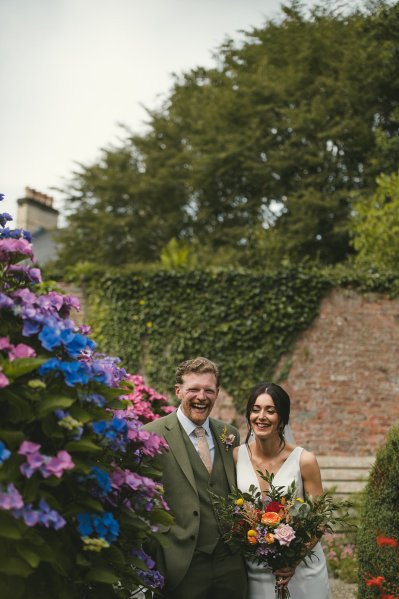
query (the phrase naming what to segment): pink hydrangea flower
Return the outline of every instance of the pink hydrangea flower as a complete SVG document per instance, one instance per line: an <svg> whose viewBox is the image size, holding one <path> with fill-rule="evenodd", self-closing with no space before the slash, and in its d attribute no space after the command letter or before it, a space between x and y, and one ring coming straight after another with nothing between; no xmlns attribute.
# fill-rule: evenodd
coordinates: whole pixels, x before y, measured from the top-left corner
<svg viewBox="0 0 399 599"><path fill-rule="evenodd" d="M20 446L19 451L18 449L18 454L27 456L27 455L37 453L41 447L41 445L39 444L27 441L24 441Z"/></svg>
<svg viewBox="0 0 399 599"><path fill-rule="evenodd" d="M9 385L9 381L8 379L2 371L0 369L0 388L3 388Z"/></svg>
<svg viewBox="0 0 399 599"><path fill-rule="evenodd" d="M65 470L69 470L74 469L75 465L72 460L70 454L64 450L60 450L57 455L49 460L41 471L44 477L52 475L56 476L57 478L61 478Z"/></svg>
<svg viewBox="0 0 399 599"><path fill-rule="evenodd" d="M8 337L1 337L0 340L0 350L9 350L10 347L11 349L11 345Z"/></svg>
<svg viewBox="0 0 399 599"><path fill-rule="evenodd" d="M4 238L0 240L0 258L7 261L12 254L22 254L27 256L33 259L33 253L31 244L25 239L20 239Z"/></svg>
<svg viewBox="0 0 399 599"><path fill-rule="evenodd" d="M42 446L38 444L40 443L33 443L30 441L23 441L20 446L18 450L19 455L28 455L31 453L36 453L41 447Z"/></svg>
<svg viewBox="0 0 399 599"><path fill-rule="evenodd" d="M36 353L34 349L26 344L20 343L15 346L11 346L11 348L9 351L9 358L11 362L16 359L25 358L35 357Z"/></svg>
<svg viewBox="0 0 399 599"><path fill-rule="evenodd" d="M6 510L17 509L22 508L24 504L21 496L19 492L11 482L7 487L7 491L3 492L0 484L0 509Z"/></svg>

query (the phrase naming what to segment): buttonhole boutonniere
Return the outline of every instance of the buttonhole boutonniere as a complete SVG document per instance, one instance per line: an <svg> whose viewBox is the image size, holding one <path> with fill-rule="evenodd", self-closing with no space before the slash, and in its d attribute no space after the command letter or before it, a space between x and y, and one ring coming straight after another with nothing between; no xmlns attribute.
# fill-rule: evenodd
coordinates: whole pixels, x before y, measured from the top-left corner
<svg viewBox="0 0 399 599"><path fill-rule="evenodd" d="M225 446L225 450L227 451L231 448L234 443L235 439L236 438L234 434L230 433L229 435L227 432L227 425L225 425L224 429L221 435L220 434L220 438L222 442Z"/></svg>

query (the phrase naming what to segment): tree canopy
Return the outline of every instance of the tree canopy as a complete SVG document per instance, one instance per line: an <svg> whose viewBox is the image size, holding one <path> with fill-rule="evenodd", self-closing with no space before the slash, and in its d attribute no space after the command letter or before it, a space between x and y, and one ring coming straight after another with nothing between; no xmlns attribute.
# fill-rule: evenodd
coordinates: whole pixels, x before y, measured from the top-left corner
<svg viewBox="0 0 399 599"><path fill-rule="evenodd" d="M175 77L171 91L160 109L148 111L148 130L140 136L127 131L119 146L103 149L100 160L90 165L80 165L64 190L69 225L62 231L60 261L65 265L81 260L117 266L126 263L155 262L173 238L184 244L194 241L198 260L208 264L226 260L232 264L259 267L286 260L296 261L308 257L328 265L344 261L354 251L350 241L352 229L352 192L368 197L374 192L376 175L397 170L399 151L398 123L399 74L398 69L399 3L373 2L362 9L334 8L328 3L317 4L308 14L297 0L281 7L281 17L245 33L243 41L228 40L216 51L214 68L198 67Z"/></svg>
<svg viewBox="0 0 399 599"><path fill-rule="evenodd" d="M360 265L373 268L377 270L389 269L397 272L399 263L399 173L394 173L390 176L382 175L377 178L377 190L367 201L360 201L355 205L356 215L354 230L353 246L357 251L356 262Z"/></svg>

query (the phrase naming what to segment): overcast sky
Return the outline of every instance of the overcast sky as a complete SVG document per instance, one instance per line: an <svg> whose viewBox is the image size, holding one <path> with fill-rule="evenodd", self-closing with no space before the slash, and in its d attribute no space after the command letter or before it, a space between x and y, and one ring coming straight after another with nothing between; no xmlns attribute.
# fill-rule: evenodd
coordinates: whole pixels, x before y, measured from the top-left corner
<svg viewBox="0 0 399 599"><path fill-rule="evenodd" d="M7 196L0 209L16 216L15 199L23 196L26 185L55 197L56 207L60 208L59 197L50 187L61 185L70 175L77 162L87 164L99 157L99 150L117 140L121 133L116 123L124 123L137 133L143 130L146 114L143 106L155 108L171 88L173 71L179 74L199 65L209 66L213 64L212 53L228 37L241 39L240 30L262 25L267 18L277 18L281 13L279 0L0 0L0 191Z"/></svg>

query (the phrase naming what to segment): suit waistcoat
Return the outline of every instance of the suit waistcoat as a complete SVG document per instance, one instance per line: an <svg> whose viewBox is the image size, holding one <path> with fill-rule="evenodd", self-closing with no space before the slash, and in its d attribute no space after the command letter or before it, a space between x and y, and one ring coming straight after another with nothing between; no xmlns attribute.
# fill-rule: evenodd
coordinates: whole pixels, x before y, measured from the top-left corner
<svg viewBox="0 0 399 599"><path fill-rule="evenodd" d="M209 492L219 495L226 496L229 492L229 487L219 447L215 442L215 449L213 467L210 475L193 445L188 436L184 435L185 444L189 455L199 497L200 511L200 520L199 531L197 540L196 549L202 552L210 554L212 553L220 537L220 532Z"/></svg>

